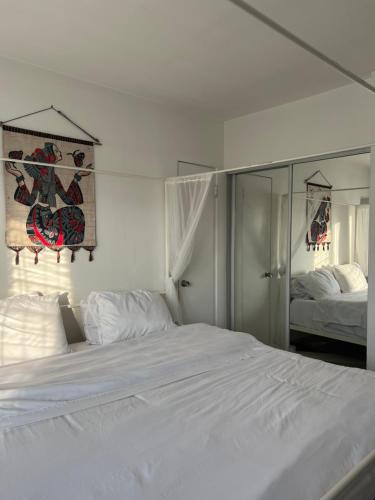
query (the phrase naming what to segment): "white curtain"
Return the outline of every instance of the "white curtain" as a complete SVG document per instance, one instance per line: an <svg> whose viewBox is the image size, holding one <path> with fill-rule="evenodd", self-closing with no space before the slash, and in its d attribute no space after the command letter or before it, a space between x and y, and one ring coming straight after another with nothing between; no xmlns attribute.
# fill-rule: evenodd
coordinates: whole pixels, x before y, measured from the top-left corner
<svg viewBox="0 0 375 500"><path fill-rule="evenodd" d="M272 345L285 349L285 317L286 301L289 301L289 297L286 297L285 291L286 277L287 251L288 223L288 195L281 195L275 194L272 201L273 207L272 218L274 223L272 234L272 269L273 275L271 289L271 315L270 322L271 328L270 335ZM303 238L307 231L304 230Z"/></svg>
<svg viewBox="0 0 375 500"><path fill-rule="evenodd" d="M204 208L208 195L213 174L199 174L186 179L180 178L170 178L165 181L166 227L167 270L166 285L166 290L167 300L175 320L181 324L182 318L177 289L177 283L190 262L194 246L196 230Z"/></svg>
<svg viewBox="0 0 375 500"><path fill-rule="evenodd" d="M355 259L361 267L366 277L368 274L368 256L369 234L369 205L357 205L356 226L355 249Z"/></svg>

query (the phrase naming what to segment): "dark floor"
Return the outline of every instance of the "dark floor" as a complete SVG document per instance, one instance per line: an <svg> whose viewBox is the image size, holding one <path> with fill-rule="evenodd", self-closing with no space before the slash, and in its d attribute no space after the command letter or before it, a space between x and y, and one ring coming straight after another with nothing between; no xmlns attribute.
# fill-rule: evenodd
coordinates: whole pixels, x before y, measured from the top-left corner
<svg viewBox="0 0 375 500"><path fill-rule="evenodd" d="M296 352L305 356L320 359L332 363L340 365L353 367L366 368L366 347L341 341L294 331L290 331L290 344L295 347Z"/></svg>

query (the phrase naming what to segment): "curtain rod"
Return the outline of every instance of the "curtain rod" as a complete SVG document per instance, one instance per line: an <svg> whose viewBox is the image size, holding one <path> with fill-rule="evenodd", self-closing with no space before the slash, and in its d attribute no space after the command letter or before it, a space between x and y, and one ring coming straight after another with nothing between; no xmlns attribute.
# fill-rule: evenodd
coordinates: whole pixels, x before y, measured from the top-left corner
<svg viewBox="0 0 375 500"><path fill-rule="evenodd" d="M260 169L272 169L290 165L291 164L312 161L317 161L331 158L321 158L329 156L333 158L338 157L333 155L345 155L368 154L373 145L363 145L344 149L336 150L324 153L286 159L239 167L230 168L201 173L182 176L170 176L166 177L158 176L149 176L141 174L137 174L126 172L122 172L107 170L96 169L90 170L95 174L114 176L120 177L137 178L149 180L166 181L175 179L177 178L181 180L187 179L191 179L198 176L212 176L220 174L237 173ZM85 170L76 167L57 164L53 164L40 162L21 160L10 158L0 157L0 162L7 162L23 164L27 164L71 170Z"/></svg>
<svg viewBox="0 0 375 500"><path fill-rule="evenodd" d="M329 189L330 192L344 192L349 191L364 190L368 190L371 188L368 186L360 186L362 187L343 188L333 189ZM293 194L306 194L306 190L302 191L294 191ZM328 187L327 188L328 190Z"/></svg>
<svg viewBox="0 0 375 500"><path fill-rule="evenodd" d="M100 174L112 176L123 177L142 178L142 179L163 181L164 177L149 176L140 174L136 174L125 172L120 172L108 170L92 169L86 169L95 174ZM0 161L5 162L24 164L28 164L53 168L57 168L69 170L73 170L76 172L80 170L85 170L84 168L55 164L47 163L32 161L21 160L9 158L0 158Z"/></svg>
<svg viewBox="0 0 375 500"><path fill-rule="evenodd" d="M228 1L244 11L282 36L328 65L343 75L348 79L360 85L371 92L375 94L375 87L359 76L339 63L294 34L243 0L228 0Z"/></svg>
<svg viewBox="0 0 375 500"><path fill-rule="evenodd" d="M329 151L324 153L288 158L288 159L270 161L262 163L224 169L213 171L215 172L205 172L198 174L193 174L177 177L182 179L187 179L205 175L230 174L240 173L254 170L265 169L274 169L300 163L320 161L342 157L363 154L369 154L374 144L366 144L368 145L354 146L349 148ZM166 180L171 179L175 179L176 177L167 177Z"/></svg>
<svg viewBox="0 0 375 500"><path fill-rule="evenodd" d="M341 202L332 201L326 202L328 201L323 198L317 198L311 197L304 195L297 193L299 194L293 194L293 197L304 201L325 202L330 205L335 206L351 206L355 207L363 205L360 203L351 203L345 202L347 203ZM283 195L286 196L288 195Z"/></svg>

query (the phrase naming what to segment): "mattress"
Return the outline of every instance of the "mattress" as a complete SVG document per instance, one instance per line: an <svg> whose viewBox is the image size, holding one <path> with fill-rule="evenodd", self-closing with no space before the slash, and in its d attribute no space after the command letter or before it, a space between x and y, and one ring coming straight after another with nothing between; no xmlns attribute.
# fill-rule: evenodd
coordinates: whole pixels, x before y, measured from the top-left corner
<svg viewBox="0 0 375 500"><path fill-rule="evenodd" d="M0 368L0 473L1 497L10 500L71 500L94 499L116 500L123 498L134 500L229 500L317 500L375 449L375 373L357 369L340 367L263 345L249 334L233 332L201 324L173 328L146 337L65 355ZM374 498L375 486L359 477L355 495L339 498L364 500Z"/></svg>
<svg viewBox="0 0 375 500"><path fill-rule="evenodd" d="M333 333L338 336L351 337L355 339L367 340L367 292L357 292L355 293L341 294L337 296L319 300L295 299L290 303L290 324L300 326L323 333Z"/></svg>

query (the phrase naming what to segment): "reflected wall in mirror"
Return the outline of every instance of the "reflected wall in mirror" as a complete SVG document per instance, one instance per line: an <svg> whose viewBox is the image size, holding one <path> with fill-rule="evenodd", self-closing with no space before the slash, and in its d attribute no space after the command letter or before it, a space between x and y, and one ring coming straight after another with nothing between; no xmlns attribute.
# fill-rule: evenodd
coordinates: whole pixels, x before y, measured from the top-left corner
<svg viewBox="0 0 375 500"><path fill-rule="evenodd" d="M370 157L368 153L313 162L298 164L293 167L290 304L290 348L304 355L343 365L366 367L368 242L369 211Z"/></svg>

